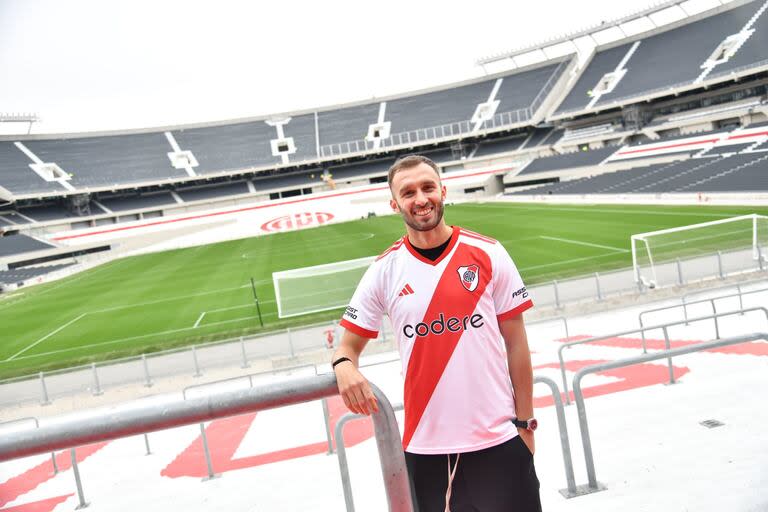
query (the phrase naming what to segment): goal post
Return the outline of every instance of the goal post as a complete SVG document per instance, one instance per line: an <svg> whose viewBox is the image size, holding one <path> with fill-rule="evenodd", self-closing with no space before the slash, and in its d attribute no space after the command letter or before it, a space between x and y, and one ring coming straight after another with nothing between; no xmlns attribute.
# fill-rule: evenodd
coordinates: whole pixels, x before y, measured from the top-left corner
<svg viewBox="0 0 768 512"><path fill-rule="evenodd" d="M361 278L376 256L367 257L320 265L298 268L284 271L274 272L272 276L279 318L285 318L335 309L347 306Z"/></svg>
<svg viewBox="0 0 768 512"><path fill-rule="evenodd" d="M698 261L702 265L711 264L712 256L717 256L720 266L724 257L734 262L738 261L742 271L761 268L766 260L766 248L768 244L768 217L756 214L752 214L631 235L631 248L635 281L650 287L666 284L665 271L670 274L670 265L679 265L683 261Z"/></svg>

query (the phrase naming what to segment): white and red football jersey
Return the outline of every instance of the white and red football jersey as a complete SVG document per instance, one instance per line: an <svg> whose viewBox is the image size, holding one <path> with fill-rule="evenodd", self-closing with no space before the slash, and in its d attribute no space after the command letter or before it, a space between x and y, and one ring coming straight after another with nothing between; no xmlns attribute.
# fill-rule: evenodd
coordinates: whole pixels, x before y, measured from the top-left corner
<svg viewBox="0 0 768 512"><path fill-rule="evenodd" d="M340 322L343 327L365 337L376 338L384 313L389 315L397 339L403 368L405 421L403 443L405 451L421 454L459 453L483 449L505 442L518 434L510 420L515 416L515 407L506 357L498 321L518 315L533 305L515 265L504 247L495 240L454 226L449 246L436 261L430 261L419 254L404 237L396 242L368 268Z"/></svg>

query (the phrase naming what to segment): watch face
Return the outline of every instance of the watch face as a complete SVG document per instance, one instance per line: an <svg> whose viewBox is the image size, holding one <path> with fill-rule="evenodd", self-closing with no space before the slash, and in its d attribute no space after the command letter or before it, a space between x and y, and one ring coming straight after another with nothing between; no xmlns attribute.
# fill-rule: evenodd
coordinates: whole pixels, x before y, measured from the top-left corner
<svg viewBox="0 0 768 512"><path fill-rule="evenodd" d="M529 430L534 431L537 429L538 425L538 421L535 419L530 419L528 422L528 428Z"/></svg>

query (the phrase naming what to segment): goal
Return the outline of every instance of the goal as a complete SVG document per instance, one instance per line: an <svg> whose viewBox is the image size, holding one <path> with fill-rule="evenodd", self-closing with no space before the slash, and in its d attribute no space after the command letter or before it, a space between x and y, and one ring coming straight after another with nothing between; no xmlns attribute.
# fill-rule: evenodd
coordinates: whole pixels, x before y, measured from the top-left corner
<svg viewBox="0 0 768 512"><path fill-rule="evenodd" d="M349 302L361 278L371 263L375 260L375 256L294 269L272 273L279 319L330 310L346 306Z"/></svg>
<svg viewBox="0 0 768 512"><path fill-rule="evenodd" d="M714 277L732 272L740 272L762 268L766 261L768 245L768 217L754 214L631 235L631 246L635 281L651 288L679 281L682 264L690 274L701 276L707 275Z"/></svg>

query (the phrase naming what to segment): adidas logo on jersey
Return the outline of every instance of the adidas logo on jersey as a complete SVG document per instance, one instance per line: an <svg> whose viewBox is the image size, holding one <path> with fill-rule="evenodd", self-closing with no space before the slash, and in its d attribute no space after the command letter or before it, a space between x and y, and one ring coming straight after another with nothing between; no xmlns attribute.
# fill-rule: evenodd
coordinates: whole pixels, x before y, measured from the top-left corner
<svg viewBox="0 0 768 512"><path fill-rule="evenodd" d="M408 324L403 327L403 334L408 338L412 338L415 336L424 337L429 334L440 335L447 331L453 333L461 331L466 331L469 327L474 328L481 328L484 324L484 319L482 315L478 314L467 315L462 318L456 317L450 317L446 319L441 312L437 319L430 322L420 322L415 325Z"/></svg>
<svg viewBox="0 0 768 512"><path fill-rule="evenodd" d="M408 295L413 294L415 293L409 284L406 284L400 292L398 296L400 297Z"/></svg>

